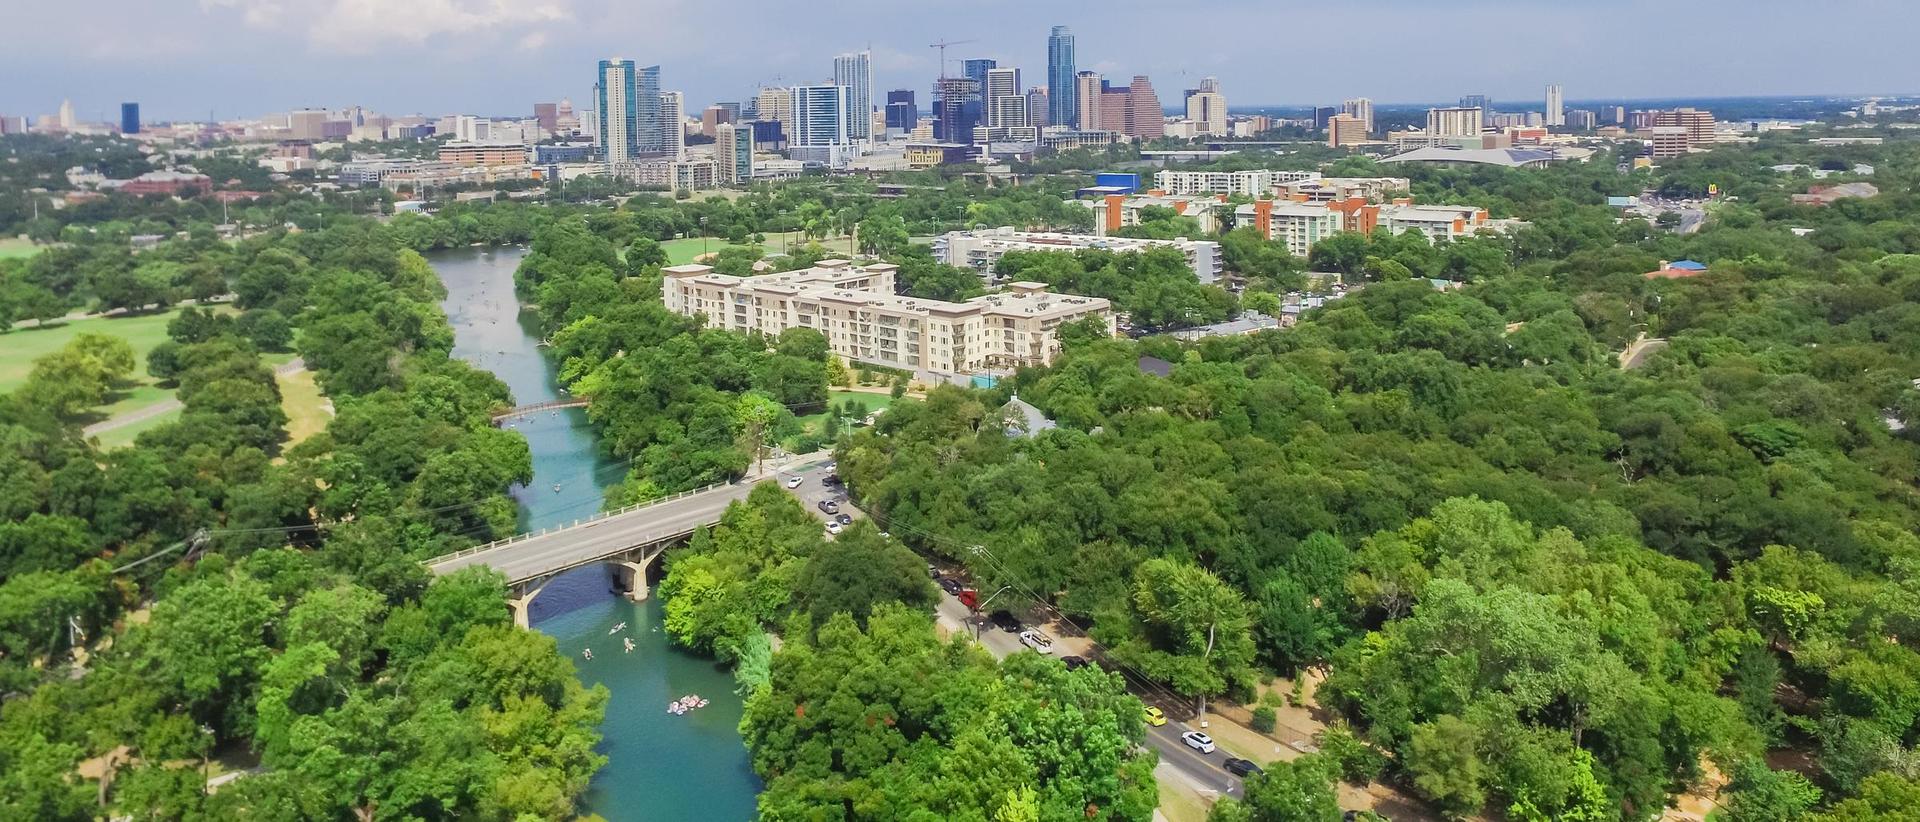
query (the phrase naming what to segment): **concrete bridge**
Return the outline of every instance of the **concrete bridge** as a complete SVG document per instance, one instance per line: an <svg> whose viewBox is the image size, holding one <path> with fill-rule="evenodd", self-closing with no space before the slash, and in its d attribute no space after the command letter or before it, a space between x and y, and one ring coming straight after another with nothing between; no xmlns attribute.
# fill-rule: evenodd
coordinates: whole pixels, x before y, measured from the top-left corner
<svg viewBox="0 0 1920 822"><path fill-rule="evenodd" d="M591 402L590 398L580 397L561 399L513 407L493 414L491 418L492 422L496 424L510 419L543 411L571 408L580 408L589 406Z"/></svg>
<svg viewBox="0 0 1920 822"><path fill-rule="evenodd" d="M523 534L429 560L426 567L437 576L475 565L491 568L507 576L516 623L528 628L530 605L547 583L564 571L601 562L611 562L632 599L643 600L648 596L647 569L666 547L692 535L699 528L716 523L730 503L746 499L756 481L742 480L669 496L537 532Z"/></svg>

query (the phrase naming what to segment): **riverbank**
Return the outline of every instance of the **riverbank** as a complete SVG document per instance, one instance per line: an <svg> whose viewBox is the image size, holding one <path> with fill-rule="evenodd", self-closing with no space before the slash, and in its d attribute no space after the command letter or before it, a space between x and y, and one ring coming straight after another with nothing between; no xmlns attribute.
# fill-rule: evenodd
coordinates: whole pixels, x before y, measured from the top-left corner
<svg viewBox="0 0 1920 822"><path fill-rule="evenodd" d="M746 820L753 817L760 784L736 729L743 709L730 674L714 663L674 647L662 629L660 602L631 603L614 594L608 570L597 564L560 575L546 586L530 607L533 628L552 637L573 660L582 683L605 685L611 694L597 750L609 760L590 783L583 809L613 822L676 819ZM512 389L515 403L528 404L560 398L553 365L540 347L537 323L515 300L512 274L526 251L510 248L460 249L426 255L449 291L443 307L455 332L454 356L495 374ZM520 417L512 428L527 438L534 465L534 480L511 490L520 507L520 529L535 529L588 516L601 509L606 488L624 477L626 464L601 458L595 433L582 409L566 409ZM667 702L687 694L700 694L710 704L681 717L666 713ZM623 648L628 637L636 644L630 653Z"/></svg>

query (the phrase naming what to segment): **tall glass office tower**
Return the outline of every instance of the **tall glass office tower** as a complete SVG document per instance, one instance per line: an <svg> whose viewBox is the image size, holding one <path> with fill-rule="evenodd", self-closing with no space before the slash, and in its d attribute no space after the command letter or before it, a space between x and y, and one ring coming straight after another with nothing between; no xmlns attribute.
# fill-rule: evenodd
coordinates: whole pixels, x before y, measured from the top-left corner
<svg viewBox="0 0 1920 822"><path fill-rule="evenodd" d="M1048 66L1047 79L1048 101L1048 123L1054 125L1071 125L1083 129L1093 128L1095 124L1076 122L1077 111L1076 92L1075 40L1067 26L1053 26L1048 41Z"/></svg>
<svg viewBox="0 0 1920 822"><path fill-rule="evenodd" d="M846 136L855 141L870 139L872 135L872 75L870 50L835 56L834 62L833 84L846 87Z"/></svg>
<svg viewBox="0 0 1920 822"><path fill-rule="evenodd" d="M636 69L633 61L616 58L598 62L598 80L595 87L597 125L596 134L606 163L611 167L647 155L656 155L669 150L662 110L658 65Z"/></svg>

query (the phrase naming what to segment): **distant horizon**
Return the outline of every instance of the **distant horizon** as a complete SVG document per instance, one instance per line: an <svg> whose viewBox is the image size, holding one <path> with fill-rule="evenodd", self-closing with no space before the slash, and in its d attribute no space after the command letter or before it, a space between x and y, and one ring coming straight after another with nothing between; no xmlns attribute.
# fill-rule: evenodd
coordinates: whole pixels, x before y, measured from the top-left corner
<svg viewBox="0 0 1920 822"><path fill-rule="evenodd" d="M844 0L804 10L765 2L685 4L661 0L440 0L412 5L329 0L293 5L280 0L95 0L89 3L17 4L9 21L16 31L62 34L20 38L0 55L0 112L31 117L53 112L67 98L88 121L112 122L120 102L136 101L154 122L241 118L300 108L361 106L381 112L530 112L533 102L570 98L587 108L596 60L616 54L662 67L662 88L684 92L691 113L714 101L745 100L758 87L808 84L830 77L834 54L871 49L875 91L910 87L924 101L941 69L941 41L949 73L964 59L987 58L1022 69L1027 87L1045 85L1049 27L1066 25L1074 38L1074 67L1120 81L1137 74L1151 77L1167 102L1208 75L1217 77L1228 100L1250 108L1305 107L1361 96L1408 106L1481 92L1502 101L1536 99L1547 84L1560 84L1577 100L1731 99L1746 96L1804 96L1807 88L1852 88L1869 79L1890 87L1920 88L1920 64L1910 59L1909 33L1920 28L1920 6L1890 6L1882 0L1832 0L1820 9L1822 18L1871 22L1850 28L1844 59L1801 60L1810 38L1804 5L1794 0L1613 0L1605 4L1570 4L1553 0L1470 0L1439 8L1413 0L1384 0L1366 8L1224 0L1195 15L1136 0L1118 0L1095 9L1041 8L1013 0L978 0L953 19L929 19L921 8L873 0ZM1273 52L1276 27L1308 39L1335 33L1364 36L1374 58L1336 61L1290 60ZM1492 20L1514 34L1492 48L1449 49L1445 60L1427 57L1437 44L1486 42ZM1690 40L1646 37L1649 20L1661 31L1699 35Z"/></svg>

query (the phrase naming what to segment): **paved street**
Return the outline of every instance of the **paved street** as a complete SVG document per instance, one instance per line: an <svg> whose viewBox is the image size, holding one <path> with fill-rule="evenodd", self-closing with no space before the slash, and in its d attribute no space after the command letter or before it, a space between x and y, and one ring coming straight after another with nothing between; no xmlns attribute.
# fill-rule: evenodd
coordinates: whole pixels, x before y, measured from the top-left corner
<svg viewBox="0 0 1920 822"><path fill-rule="evenodd" d="M1178 721L1169 721L1166 726L1147 728L1146 743L1160 753L1161 766L1155 772L1163 781L1170 776L1183 780L1192 790L1241 796L1241 780L1224 770L1223 762L1230 754L1223 748L1206 756L1186 746L1179 736L1193 727ZM936 606L936 621L950 633L978 634L977 641L997 658L1028 651L1014 632L1008 632L992 625L970 620L970 612L957 598L943 590ZM839 502L840 511L857 520L866 516L847 499L842 489L826 486L820 480L830 472L823 461L792 472L782 473L777 479L784 484L787 477L797 475L803 479L801 485L791 490L817 517L828 517L817 506L822 499L833 499ZM984 613L1007 608L1019 613L1025 604L1013 598L1013 591L998 593L982 590ZM1056 637L1056 653L1068 653L1060 637ZM1184 714L1184 710L1176 712L1171 706L1163 706L1170 716Z"/></svg>

